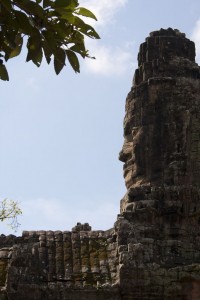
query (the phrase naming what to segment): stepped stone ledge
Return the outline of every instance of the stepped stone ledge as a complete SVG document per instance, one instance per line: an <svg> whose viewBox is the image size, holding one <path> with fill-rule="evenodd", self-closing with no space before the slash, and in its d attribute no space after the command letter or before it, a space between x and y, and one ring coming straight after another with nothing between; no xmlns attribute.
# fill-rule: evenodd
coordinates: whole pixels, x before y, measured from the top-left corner
<svg viewBox="0 0 200 300"><path fill-rule="evenodd" d="M195 44L176 29L167 28L152 32L140 46L138 57L138 67L135 72L132 88L126 99L124 126L124 143L118 158L124 163L124 175L127 191L120 204L120 212L112 229L105 231L93 231L88 223L82 224L78 223L71 231L24 231L21 237L0 235L0 300L145 300L200 300L200 294L200 68L195 61Z"/></svg>

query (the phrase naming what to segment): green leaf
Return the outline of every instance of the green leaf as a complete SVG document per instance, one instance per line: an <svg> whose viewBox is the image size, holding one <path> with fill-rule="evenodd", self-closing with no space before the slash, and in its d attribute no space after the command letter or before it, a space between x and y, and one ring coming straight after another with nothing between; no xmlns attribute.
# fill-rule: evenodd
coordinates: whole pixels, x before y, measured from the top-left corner
<svg viewBox="0 0 200 300"><path fill-rule="evenodd" d="M95 31L93 27L87 24L86 24L80 28L80 31L86 35L91 38L98 39L100 39L100 37L96 31Z"/></svg>
<svg viewBox="0 0 200 300"><path fill-rule="evenodd" d="M5 81L9 81L9 78L7 70L4 64L0 64L0 79Z"/></svg>
<svg viewBox="0 0 200 300"><path fill-rule="evenodd" d="M33 63L38 67L40 67L42 61L43 55L42 49L41 47L38 51L37 55L33 56L32 59Z"/></svg>
<svg viewBox="0 0 200 300"><path fill-rule="evenodd" d="M53 7L58 8L66 8L72 10L74 10L78 5L78 1L70 0L56 0L55 2L55 6Z"/></svg>
<svg viewBox="0 0 200 300"><path fill-rule="evenodd" d="M74 24L74 20L75 16L73 15L72 11L66 10L63 8L57 7L59 8L55 8L55 11L59 14L61 19L67 20L69 24Z"/></svg>
<svg viewBox="0 0 200 300"><path fill-rule="evenodd" d="M26 15L26 14L20 11L16 11L15 14L17 20L20 28L21 28L22 32L28 35L32 35L30 34L34 33L34 29L31 25L29 19Z"/></svg>
<svg viewBox="0 0 200 300"><path fill-rule="evenodd" d="M32 60L34 64L39 67L41 63L43 55L42 48L42 43L40 35L39 34L34 36L29 37L27 44L28 52L26 60L27 62L31 60Z"/></svg>
<svg viewBox="0 0 200 300"><path fill-rule="evenodd" d="M1 52L2 50L5 54L4 57L6 61L9 59L10 51L11 53L12 49L11 46L10 48L7 42L5 40L4 42L1 46Z"/></svg>
<svg viewBox="0 0 200 300"><path fill-rule="evenodd" d="M32 15L38 16L42 18L43 18L44 12L41 6L35 2L28 0L17 0L16 3L16 5L27 13L27 14Z"/></svg>
<svg viewBox="0 0 200 300"><path fill-rule="evenodd" d="M3 25L4 23L4 28L1 29L4 31L8 31L6 32L10 34L11 34L13 30L14 31L17 32L18 30L18 23L15 16L15 10L11 11L13 12L8 12L8 15L3 17L3 19L1 14L0 16L0 21ZM6 29L7 26L7 30Z"/></svg>
<svg viewBox="0 0 200 300"><path fill-rule="evenodd" d="M5 42L6 44L10 49L14 49L16 46L15 37L16 39L17 32L13 32L9 33L5 32L4 44Z"/></svg>
<svg viewBox="0 0 200 300"><path fill-rule="evenodd" d="M100 38L94 28L82 20L80 16L96 19L95 15L89 10L83 7L79 7L78 0L0 0L0 24L2 24L0 32L0 54L5 59L0 62L1 73L0 79L4 80L8 80L8 74L4 62L20 54L22 49L23 39L27 37L27 47L28 51L26 60L31 61L39 67L42 61L43 55L45 56L47 63L50 63L52 56L54 56L54 67L57 75L65 65L66 55L70 64L75 72L80 72L80 68L78 59L76 53L80 54L83 58L90 57L85 47L85 36L92 38Z"/></svg>
<svg viewBox="0 0 200 300"><path fill-rule="evenodd" d="M17 46L10 52L9 59L17 56L21 53L21 51L23 43L23 37L22 39L21 35L18 35L15 40Z"/></svg>
<svg viewBox="0 0 200 300"><path fill-rule="evenodd" d="M88 56L88 52L85 48L85 47L84 43L78 44L80 43L77 43L71 47L70 48L71 51L79 53L83 58L87 57Z"/></svg>
<svg viewBox="0 0 200 300"><path fill-rule="evenodd" d="M84 34L91 38L100 39L100 37L96 31L95 31L93 27L87 24L80 18L71 14L67 13L64 13L60 16L65 19L70 23L75 26L78 30L79 31Z"/></svg>
<svg viewBox="0 0 200 300"><path fill-rule="evenodd" d="M75 29L69 40L69 43L72 43L76 44L76 43L80 44L84 44L84 35L78 31L75 31Z"/></svg>
<svg viewBox="0 0 200 300"><path fill-rule="evenodd" d="M61 48L59 48L56 50L56 54L54 54L54 68L57 75L58 75L63 68L65 64L66 55L65 51Z"/></svg>
<svg viewBox="0 0 200 300"><path fill-rule="evenodd" d="M16 48L12 50L9 56L9 59L17 56L21 53L22 45L21 43L21 45L16 47Z"/></svg>
<svg viewBox="0 0 200 300"><path fill-rule="evenodd" d="M47 30L49 31L44 31L42 32L44 37L45 37L45 40L50 49L52 49L52 52L55 52L56 51L57 43L55 37L55 35L53 31L51 31Z"/></svg>
<svg viewBox="0 0 200 300"><path fill-rule="evenodd" d="M67 57L70 64L74 70L76 72L80 73L80 65L78 59L76 55L73 51L67 50L66 51Z"/></svg>
<svg viewBox="0 0 200 300"><path fill-rule="evenodd" d="M10 12L12 11L12 5L10 0L1 0L2 5Z"/></svg>
<svg viewBox="0 0 200 300"><path fill-rule="evenodd" d="M48 64L51 62L51 57L53 53L51 48L49 46L47 42L46 41L46 40L42 42L42 46L46 60Z"/></svg>
<svg viewBox="0 0 200 300"><path fill-rule="evenodd" d="M95 15L89 10L83 7L79 7L75 12L76 14L91 18L97 21L97 19Z"/></svg>
<svg viewBox="0 0 200 300"><path fill-rule="evenodd" d="M46 8L51 6L52 2L51 0L43 0L43 8Z"/></svg>

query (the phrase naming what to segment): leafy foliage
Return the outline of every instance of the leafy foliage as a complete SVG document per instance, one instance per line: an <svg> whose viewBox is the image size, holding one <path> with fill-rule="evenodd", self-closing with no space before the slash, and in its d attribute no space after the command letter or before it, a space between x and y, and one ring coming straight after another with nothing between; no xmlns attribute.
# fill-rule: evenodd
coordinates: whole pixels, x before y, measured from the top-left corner
<svg viewBox="0 0 200 300"><path fill-rule="evenodd" d="M17 202L12 200L4 199L4 200L0 202L0 221L4 222L2 221L8 220L10 221L9 225L10 225L12 229L17 229L17 228L19 225L17 218L22 212L20 208L19 209L18 204Z"/></svg>
<svg viewBox="0 0 200 300"><path fill-rule="evenodd" d="M80 72L79 61L77 55L78 53L83 58L91 58L88 51L85 47L85 36L94 39L99 39L99 36L93 27L83 21L80 16L91 18L97 20L94 14L86 8L80 7L77 0L1 0L0 1L0 79L5 80L9 80L8 73L5 64L8 60L19 55L21 51L24 41L26 41L27 51L26 61L32 61L38 68L41 64L43 57L45 57L48 65L53 57L55 71L58 75L65 65L67 59L75 72Z"/></svg>

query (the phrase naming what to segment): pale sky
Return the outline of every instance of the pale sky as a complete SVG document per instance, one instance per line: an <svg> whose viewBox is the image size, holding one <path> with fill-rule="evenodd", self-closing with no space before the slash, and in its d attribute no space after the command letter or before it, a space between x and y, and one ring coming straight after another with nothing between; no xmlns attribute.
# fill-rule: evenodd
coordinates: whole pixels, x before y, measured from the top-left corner
<svg viewBox="0 0 200 300"><path fill-rule="evenodd" d="M89 222L93 229L108 229L112 227L119 212L120 200L126 192L122 170L123 164L118 161L118 155L123 143L123 123L125 100L131 87L134 71L137 65L137 55L139 46L151 31L171 27L186 33L187 37L196 41L197 53L197 62L200 61L200 4L199 0L85 0L79 0L80 5L91 9L98 18L98 22L92 23L101 37L99 41L87 40L87 45L91 55L96 57L96 60L87 60L81 63L81 74L75 74L68 65L58 77L54 74L53 65L47 66L44 62L39 69L30 62L25 64L25 57L13 58L8 65L10 76L10 82L1 81L0 120L0 193L1 199L7 198L19 201L24 214L18 219L21 224L16 234L20 235L23 230L70 230L78 222ZM6 224L0 223L0 233L9 234L14 232Z"/></svg>

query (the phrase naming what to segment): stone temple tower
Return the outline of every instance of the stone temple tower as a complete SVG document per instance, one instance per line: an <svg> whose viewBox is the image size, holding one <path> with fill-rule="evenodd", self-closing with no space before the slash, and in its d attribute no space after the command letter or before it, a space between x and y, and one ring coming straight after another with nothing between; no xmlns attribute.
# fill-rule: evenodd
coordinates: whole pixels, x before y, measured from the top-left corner
<svg viewBox="0 0 200 300"><path fill-rule="evenodd" d="M25 231L21 237L0 235L0 300L142 300L200 300L200 68L195 62L195 45L180 32L170 28L153 32L140 47L138 58L138 68L135 73L131 90L126 101L126 113L124 121L124 144L120 154L120 160L124 162L124 175L127 192L121 201L120 212L113 227L106 231L92 231L88 223L78 224L70 231Z"/></svg>
<svg viewBox="0 0 200 300"><path fill-rule="evenodd" d="M124 162L124 172L125 182L128 190L121 202L121 215L126 221L126 226L130 226L128 230L119 230L119 243L127 243L129 248L120 276L124 292L130 295L123 299L200 299L200 175L200 68L195 62L195 44L177 30L169 29L152 32L145 42L141 44L138 56L138 68L135 73L131 90L126 101L126 113L124 121L124 143L119 159Z"/></svg>

